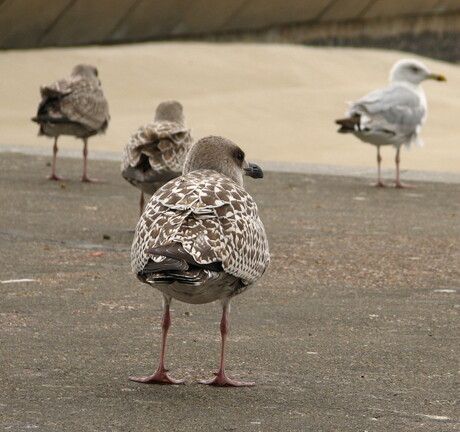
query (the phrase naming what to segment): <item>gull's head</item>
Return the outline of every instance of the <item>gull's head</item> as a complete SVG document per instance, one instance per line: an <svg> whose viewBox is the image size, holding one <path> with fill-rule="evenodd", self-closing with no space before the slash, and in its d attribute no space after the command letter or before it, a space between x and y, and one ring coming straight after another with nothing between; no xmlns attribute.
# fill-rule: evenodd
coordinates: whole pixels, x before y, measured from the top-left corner
<svg viewBox="0 0 460 432"><path fill-rule="evenodd" d="M393 66L390 72L390 83L399 82L408 82L417 85L423 81L427 79L433 79L439 81L446 81L446 78L442 75L431 73L429 69L422 63L416 60L407 59L403 59L396 62Z"/></svg>
<svg viewBox="0 0 460 432"><path fill-rule="evenodd" d="M96 78L97 80L98 75L98 71L96 67L91 65L85 64L79 64L74 67L71 74L73 76L81 76L89 78Z"/></svg>
<svg viewBox="0 0 460 432"><path fill-rule="evenodd" d="M259 166L253 163L248 163L245 159L245 153L240 147L228 139L218 136L208 136L197 141L191 148L185 160L183 172L185 174L197 170L213 170L221 173L230 178L238 184L243 186L243 177L246 175L255 178L263 178L263 171Z"/></svg>
<svg viewBox="0 0 460 432"><path fill-rule="evenodd" d="M181 125L185 126L185 121L183 113L183 109L182 105L178 102L174 100L168 100L159 104L156 110L155 114L154 121L168 121L177 123Z"/></svg>

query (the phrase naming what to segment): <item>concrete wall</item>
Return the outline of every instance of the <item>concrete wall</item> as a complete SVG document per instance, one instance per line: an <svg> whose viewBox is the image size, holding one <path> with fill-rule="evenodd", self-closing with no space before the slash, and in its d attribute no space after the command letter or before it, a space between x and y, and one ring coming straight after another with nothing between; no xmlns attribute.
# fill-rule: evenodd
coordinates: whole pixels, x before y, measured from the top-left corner
<svg viewBox="0 0 460 432"><path fill-rule="evenodd" d="M104 43L114 43L189 37L258 31L295 25L303 28L303 39L313 38L320 33L324 36L338 31L347 32L350 36L358 34L371 24L380 22L380 30L402 31L408 26L418 31L429 29L436 22L438 31L448 31L460 21L460 0L455 0L0 0L0 48L6 49L80 45ZM289 31L284 33L289 36Z"/></svg>

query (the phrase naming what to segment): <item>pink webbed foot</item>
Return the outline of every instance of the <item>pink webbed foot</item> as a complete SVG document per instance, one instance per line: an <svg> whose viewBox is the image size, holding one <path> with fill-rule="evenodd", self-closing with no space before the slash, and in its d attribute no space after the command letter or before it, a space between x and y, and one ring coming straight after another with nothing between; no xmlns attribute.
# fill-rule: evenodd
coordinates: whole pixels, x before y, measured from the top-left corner
<svg viewBox="0 0 460 432"><path fill-rule="evenodd" d="M167 374L168 370L162 370L158 369L153 375L146 377L129 377L129 380L136 382L141 383L147 384L172 385L184 384L185 380L177 380L172 378Z"/></svg>
<svg viewBox="0 0 460 432"><path fill-rule="evenodd" d="M81 182L94 183L104 183L107 181L103 180L94 178L91 178L87 176L82 176L81 181Z"/></svg>
<svg viewBox="0 0 460 432"><path fill-rule="evenodd" d="M69 179L64 177L63 177L56 175L58 174L53 173L48 176L47 177L48 180L61 181L65 181Z"/></svg>
<svg viewBox="0 0 460 432"><path fill-rule="evenodd" d="M401 182L397 182L393 185L396 188L412 188L410 189L416 188L416 186L407 184Z"/></svg>
<svg viewBox="0 0 460 432"><path fill-rule="evenodd" d="M371 186L376 187L389 187L381 181L377 181L376 183L372 183Z"/></svg>
<svg viewBox="0 0 460 432"><path fill-rule="evenodd" d="M220 373L220 372L214 375L217 375L213 379L209 380L199 380L198 383L205 385L220 386L225 387L223 386L234 387L246 387L255 386L255 382L248 382L236 381L231 379L227 377L225 373Z"/></svg>

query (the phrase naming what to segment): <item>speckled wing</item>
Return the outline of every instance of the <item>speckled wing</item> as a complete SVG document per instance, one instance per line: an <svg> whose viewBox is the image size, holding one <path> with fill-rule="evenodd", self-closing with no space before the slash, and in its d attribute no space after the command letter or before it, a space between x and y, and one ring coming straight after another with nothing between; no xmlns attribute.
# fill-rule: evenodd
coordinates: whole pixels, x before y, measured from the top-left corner
<svg viewBox="0 0 460 432"><path fill-rule="evenodd" d="M156 173L160 180L163 174L167 175L172 172L177 176L181 174L184 161L187 153L193 142L189 129L175 122L163 121L159 121L140 127L132 136L125 148L122 165L122 170L132 167L137 167L141 161L142 155L147 157L152 171Z"/></svg>
<svg viewBox="0 0 460 432"><path fill-rule="evenodd" d="M220 261L225 272L241 279L243 284L248 285L261 277L269 263L269 249L264 227L259 217L256 203L246 191L227 177L214 171L206 170L199 170L187 174L169 182L153 195L138 223L132 248L132 270L136 275L144 268L149 259L160 262L164 258L150 255L144 252L151 248L175 242L181 243L186 251L200 264L207 264Z"/></svg>
<svg viewBox="0 0 460 432"><path fill-rule="evenodd" d="M84 77L70 77L72 78L59 80L48 86L42 86L41 89L42 98L44 99L55 96L59 96L59 109L62 116L71 121L79 123L90 131L104 131L110 119L108 107L108 103L104 96L98 80Z"/></svg>

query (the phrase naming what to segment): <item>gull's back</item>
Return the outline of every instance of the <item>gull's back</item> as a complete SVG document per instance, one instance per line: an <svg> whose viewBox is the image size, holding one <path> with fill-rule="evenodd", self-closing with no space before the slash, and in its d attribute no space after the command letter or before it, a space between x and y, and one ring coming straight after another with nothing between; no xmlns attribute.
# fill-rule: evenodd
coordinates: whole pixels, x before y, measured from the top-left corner
<svg viewBox="0 0 460 432"><path fill-rule="evenodd" d="M258 215L257 205L246 191L226 176L214 171L200 170L191 172L168 183L152 196L137 226L132 249L132 270L142 280L155 286L172 297L188 303L204 303L238 294L262 276L269 262L268 245L263 225ZM173 245L166 257L165 250L160 248L166 245ZM172 269L175 260L177 265ZM187 264L185 271L184 260ZM158 255L152 254L154 250Z"/></svg>
<svg viewBox="0 0 460 432"><path fill-rule="evenodd" d="M75 73L69 78L60 80L40 88L42 99L39 105L37 115L33 120L40 124L40 133L48 136L71 135L82 138L88 137L105 131L110 118L107 101L102 91L99 80L96 76Z"/></svg>
<svg viewBox="0 0 460 432"><path fill-rule="evenodd" d="M416 138L419 131L426 117L426 104L419 94L404 83L394 83L387 87L372 92L360 99L352 103L348 113L348 117L360 116L360 122L354 133L358 138L369 143L379 145L384 145L388 144L399 145L403 143L409 143Z"/></svg>

